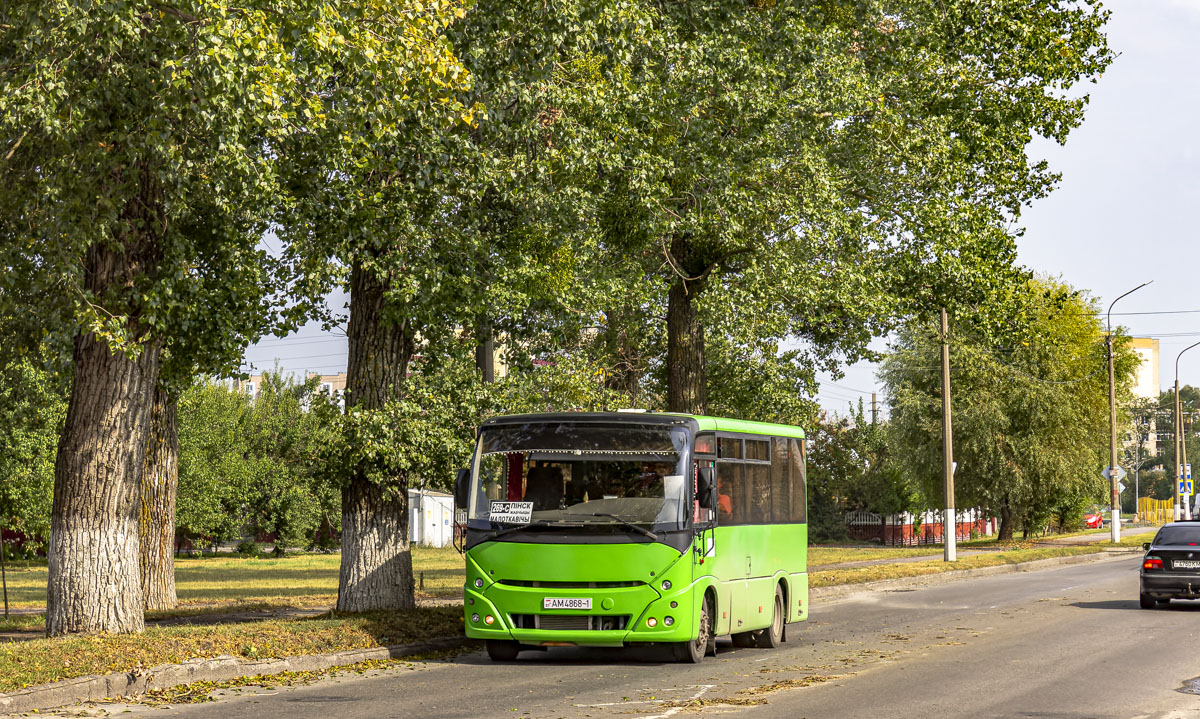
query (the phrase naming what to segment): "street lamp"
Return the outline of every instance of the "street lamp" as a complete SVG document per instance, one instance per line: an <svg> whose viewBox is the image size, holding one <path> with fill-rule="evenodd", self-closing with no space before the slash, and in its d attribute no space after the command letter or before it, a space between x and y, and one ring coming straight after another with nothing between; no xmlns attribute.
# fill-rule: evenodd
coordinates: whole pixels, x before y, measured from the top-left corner
<svg viewBox="0 0 1200 719"><path fill-rule="evenodd" d="M1142 284L1119 296L1109 305L1107 316L1107 326L1108 330L1106 338L1109 380L1110 434L1110 462L1108 470L1110 481L1110 510L1111 540L1115 543L1120 542L1120 522L1117 449L1116 442L1116 422L1115 379L1113 337L1111 325L1111 312L1114 305L1121 299L1153 282L1152 280Z"/></svg>
<svg viewBox="0 0 1200 719"><path fill-rule="evenodd" d="M1180 399L1179 374L1179 360L1183 353L1199 345L1200 341L1185 348L1178 353L1175 366L1174 406L1175 463L1178 467L1174 481L1174 518L1177 522L1184 514L1190 519L1190 506L1181 507L1181 496L1179 482L1184 477L1185 461L1185 456L1182 415L1182 404Z"/></svg>

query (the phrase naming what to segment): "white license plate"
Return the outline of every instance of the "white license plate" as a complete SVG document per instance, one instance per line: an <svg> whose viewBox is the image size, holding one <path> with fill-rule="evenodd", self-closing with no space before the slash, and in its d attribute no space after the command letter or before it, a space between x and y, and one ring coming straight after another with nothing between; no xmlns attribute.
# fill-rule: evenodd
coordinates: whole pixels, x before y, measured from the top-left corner
<svg viewBox="0 0 1200 719"><path fill-rule="evenodd" d="M1183 569L1200 569L1200 560L1172 560L1172 568Z"/></svg>
<svg viewBox="0 0 1200 719"><path fill-rule="evenodd" d="M543 600L543 609L550 609L588 610L592 609L592 598L559 598L545 597Z"/></svg>

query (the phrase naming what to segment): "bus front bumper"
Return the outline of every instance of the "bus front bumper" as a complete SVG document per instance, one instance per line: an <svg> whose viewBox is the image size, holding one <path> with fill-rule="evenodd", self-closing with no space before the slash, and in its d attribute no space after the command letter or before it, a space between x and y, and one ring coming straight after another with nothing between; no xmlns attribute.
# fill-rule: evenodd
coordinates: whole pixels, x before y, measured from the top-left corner
<svg viewBox="0 0 1200 719"><path fill-rule="evenodd" d="M674 588L668 592L661 592L649 586L594 589L554 589L510 586L493 584L479 591L472 587L465 587L465 634L472 639L513 640L532 646L583 646L618 647L633 643L685 642L693 639L696 633L693 621L695 610L691 587ZM567 598L592 597L592 610L548 610L543 607L543 600L549 596Z"/></svg>

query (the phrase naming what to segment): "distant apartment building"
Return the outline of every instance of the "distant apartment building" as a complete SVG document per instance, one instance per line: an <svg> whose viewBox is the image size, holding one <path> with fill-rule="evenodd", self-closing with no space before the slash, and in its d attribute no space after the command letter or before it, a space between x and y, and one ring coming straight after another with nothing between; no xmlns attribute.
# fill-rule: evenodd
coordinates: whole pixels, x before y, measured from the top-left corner
<svg viewBox="0 0 1200 719"><path fill-rule="evenodd" d="M1132 337L1129 345L1141 360L1135 373L1133 391L1135 400L1155 408L1161 392L1160 373L1160 344L1158 338ZM1134 413L1135 430L1141 433L1145 438L1141 450L1144 458L1158 454L1157 427L1157 413L1151 409L1147 411Z"/></svg>
<svg viewBox="0 0 1200 719"><path fill-rule="evenodd" d="M345 372L341 372L331 375L326 375L311 372L307 373L307 379L319 378L318 390L339 398L344 392L346 388L347 377ZM257 397L261 391L263 375L251 375L246 379L233 381L234 387L251 397Z"/></svg>

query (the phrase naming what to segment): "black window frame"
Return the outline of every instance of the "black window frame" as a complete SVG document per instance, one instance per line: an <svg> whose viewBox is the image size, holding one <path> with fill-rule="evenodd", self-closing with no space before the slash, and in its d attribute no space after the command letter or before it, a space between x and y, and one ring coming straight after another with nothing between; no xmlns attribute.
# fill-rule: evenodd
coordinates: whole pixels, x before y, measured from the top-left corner
<svg viewBox="0 0 1200 719"><path fill-rule="evenodd" d="M789 472L788 479L790 488L792 485L790 474L792 463L790 446L793 439L799 447L801 472L800 483L802 487L800 501L804 503L803 523L790 520L725 523L718 522L718 526L758 526L769 525L800 524L807 525L807 478L805 438L788 435L760 434L716 430L712 432L717 442L719 452L715 455L704 455L692 454L695 460L703 459L714 461L718 465L722 463L745 465L754 465L772 467L774 463L774 440L783 439L788 449L788 455L785 461L785 471ZM747 459L746 440L767 442L767 460ZM721 439L734 439L739 441L740 457L721 456L719 451ZM749 481L747 473L743 471L743 483ZM697 437L710 431L696 433ZM714 512L714 520L719 513ZM789 514L793 511L789 505ZM748 492L749 486L745 485Z"/></svg>

